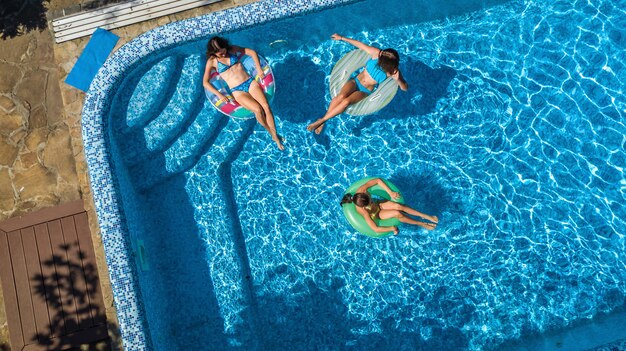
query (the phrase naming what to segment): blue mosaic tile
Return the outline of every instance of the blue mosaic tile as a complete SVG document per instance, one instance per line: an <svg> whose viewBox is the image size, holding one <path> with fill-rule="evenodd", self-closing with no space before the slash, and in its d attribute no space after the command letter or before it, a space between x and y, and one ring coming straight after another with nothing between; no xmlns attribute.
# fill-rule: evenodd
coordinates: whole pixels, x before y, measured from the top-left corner
<svg viewBox="0 0 626 351"><path fill-rule="evenodd" d="M95 205L102 236L124 349L128 351L135 350L151 350L152 347L141 296L136 268L133 261L133 254L128 236L112 170L111 154L106 145L105 136L107 112L114 94L124 77L126 71L142 58L166 47L206 37L212 34L310 12L324 8L352 2L356 0L265 0L187 20L175 22L155 29L143 34L120 48L105 63L93 81L84 102L82 120L84 149L88 165Z"/></svg>

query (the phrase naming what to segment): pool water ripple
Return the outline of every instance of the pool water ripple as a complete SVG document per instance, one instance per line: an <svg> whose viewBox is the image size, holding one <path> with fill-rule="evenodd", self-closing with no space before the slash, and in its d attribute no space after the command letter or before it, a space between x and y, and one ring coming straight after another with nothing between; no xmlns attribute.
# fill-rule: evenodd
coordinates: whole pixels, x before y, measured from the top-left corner
<svg viewBox="0 0 626 351"><path fill-rule="evenodd" d="M355 117L343 115L329 121L322 136L306 132L306 124L322 115L329 99L325 84L333 62L350 49L344 44L326 40L288 45L263 53L271 61L279 85L273 108L287 150L278 152L265 131L244 122L222 121L213 139L199 132L207 122L220 120L203 109L198 121L188 120L186 129L146 133L148 149L165 149L166 164L177 165L176 154L198 163L185 162L186 189L203 242L207 247L207 260L225 332L239 335L244 346L251 334L260 341L253 347L272 349L277 339L307 350L307 337L321 345L352 349L368 348L366 336L387 335L391 340L373 342L390 347L428 346L440 349L493 350L516 338L562 328L623 306L626 289L625 208L626 127L622 121L626 111L625 83L626 13L619 1L600 0L592 1L516 1L444 20L371 29L345 34L384 47L395 46L404 58L401 68L412 89L399 93L394 102L375 116ZM377 241L354 233L342 216L339 201L346 187L362 177L378 175L390 179L403 191L408 203L441 219L434 232L403 226L399 236ZM318 321L314 326L293 325L296 320ZM337 326L330 336L324 324ZM180 95L175 98L190 102L193 97ZM182 153L187 145L198 151Z"/></svg>
<svg viewBox="0 0 626 351"><path fill-rule="evenodd" d="M623 235L623 206L608 207L608 200L623 205L623 195L610 190L624 177L623 170L608 162L610 153L623 156L623 124L598 116L608 127L584 119L605 109L624 112L624 97L614 93L624 85L613 76L603 74L613 52L611 42L600 43L603 22L569 18L563 22L579 24L573 28L552 28L568 24L557 22L562 13L551 16L543 7L530 5L524 9L522 22L512 13L507 21L493 8L483 18L392 29L367 34L381 42L393 37L419 38L417 31L426 31L428 40L407 43L440 54L427 64L449 64L457 73L446 95L431 114L375 123L355 138L354 121L346 116L330 122L327 130L331 143L320 162L319 145L297 127L292 131L304 145L290 145L298 159L276 156L277 163L272 170L254 160L258 145L248 144L239 159L248 160L239 173L257 173L239 185L260 191L239 198L241 222L265 223L246 233L250 238L261 228L272 228L272 241L294 233L310 233L297 239L308 243L289 247L306 253L287 263L303 273L309 271L305 257L322 257L336 267L316 266L317 270L341 271L347 285L340 291L348 305L348 313L370 323L361 332L381 331L376 322L390 317L401 325L404 320L418 324L429 318L439 321L439 326L463 329L470 335L470 346L495 347L499 342L519 335L526 328L540 330L566 325L568 320L586 318L614 308L602 298L624 278ZM418 178L423 171L431 173L426 182L439 183L462 208L440 207L442 223L433 234L403 228L403 236L384 242L365 242L329 235L334 229L348 237L353 236L338 213L337 201L346 185L362 176L380 174L392 179L402 173ZM267 242L263 248L249 248L252 263L257 262L260 277L274 256L284 262L283 247ZM256 184L255 180L287 178L292 164L305 162L309 168L299 170L300 182L269 187ZM588 248L586 241L601 242L594 230L603 227L616 237L618 245ZM357 245L329 252L312 240L323 236L326 241ZM257 217L259 210L248 209L245 198L266 197L262 218ZM290 296L293 282L285 281L272 293ZM424 193L418 206L428 206L428 183L423 187L408 190ZM286 208L298 209L301 214L274 220ZM597 255L622 256L604 265ZM317 199L304 204L281 199ZM267 193L267 189L282 189L283 194ZM308 275L296 274L291 279L304 280ZM321 185L303 191L305 183ZM421 129L416 123L429 124L430 130ZM400 48L403 54L415 55L406 48ZM557 37L567 30L568 40ZM520 31L521 42L511 35ZM554 61L567 63L562 68ZM321 57L320 62L333 62Z"/></svg>

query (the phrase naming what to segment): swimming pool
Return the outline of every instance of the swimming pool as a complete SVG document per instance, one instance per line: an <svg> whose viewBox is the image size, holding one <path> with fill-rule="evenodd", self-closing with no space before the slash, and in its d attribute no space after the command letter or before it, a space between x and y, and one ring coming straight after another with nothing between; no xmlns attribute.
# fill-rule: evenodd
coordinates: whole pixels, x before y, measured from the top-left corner
<svg viewBox="0 0 626 351"><path fill-rule="evenodd" d="M102 114L102 131L86 128L85 145L114 289L123 332L128 349L183 350L195 349L398 350L469 350L523 349L529 340L586 323L591 318L621 311L625 302L624 205L626 155L624 138L626 18L621 1L558 1L548 6L539 1L452 1L445 3L367 0L302 16L272 21L225 34L233 43L254 48L270 60L277 80L277 94L272 106L287 149L281 153L254 121L233 121L211 109L202 92L203 49L211 30L202 29L207 19L186 22L187 31L163 35L170 44L156 50L148 40L137 46L147 58L104 80L117 80L97 98L86 98L86 116ZM330 121L321 137L306 132L306 125L323 114L329 98L326 79L335 61L350 49L349 45L328 40L333 31L382 47L393 46L402 54L401 69L411 88L407 93L399 92L392 104L374 116L355 118L343 115ZM342 218L338 202L345 188L356 179L374 175L386 176L402 190L408 202L424 212L439 215L440 223L434 233L402 226L400 236L377 241L355 233ZM275 13L275 19L303 9L285 10L281 2L264 1L242 11ZM577 343L580 350L625 336L616 332L591 344ZM107 181L98 166L109 158L113 173ZM124 217L106 218L119 207ZM563 347L555 341L545 349ZM122 308L129 298L137 304ZM186 36L200 39L181 42Z"/></svg>

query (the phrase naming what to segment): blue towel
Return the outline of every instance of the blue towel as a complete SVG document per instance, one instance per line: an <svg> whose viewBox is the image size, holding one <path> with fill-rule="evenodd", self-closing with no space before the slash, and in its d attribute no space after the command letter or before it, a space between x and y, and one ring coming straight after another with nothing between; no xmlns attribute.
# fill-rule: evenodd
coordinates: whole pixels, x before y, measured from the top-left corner
<svg viewBox="0 0 626 351"><path fill-rule="evenodd" d="M115 46L119 38L118 36L108 31L101 28L97 28L69 74L66 78L65 82L85 92L87 91L93 79Z"/></svg>

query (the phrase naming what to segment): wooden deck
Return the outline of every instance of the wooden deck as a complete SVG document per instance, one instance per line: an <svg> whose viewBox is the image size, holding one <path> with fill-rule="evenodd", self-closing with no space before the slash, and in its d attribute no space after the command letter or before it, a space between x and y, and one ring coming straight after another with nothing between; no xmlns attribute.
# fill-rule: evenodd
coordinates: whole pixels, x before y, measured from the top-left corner
<svg viewBox="0 0 626 351"><path fill-rule="evenodd" d="M81 200L10 219L0 224L0 277L4 294L11 350L65 350L108 339L105 311L98 275L94 251L86 213Z"/></svg>

